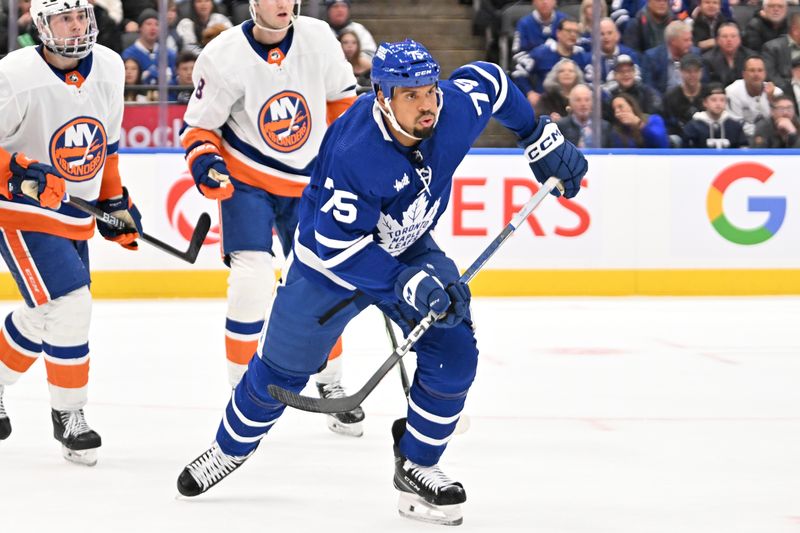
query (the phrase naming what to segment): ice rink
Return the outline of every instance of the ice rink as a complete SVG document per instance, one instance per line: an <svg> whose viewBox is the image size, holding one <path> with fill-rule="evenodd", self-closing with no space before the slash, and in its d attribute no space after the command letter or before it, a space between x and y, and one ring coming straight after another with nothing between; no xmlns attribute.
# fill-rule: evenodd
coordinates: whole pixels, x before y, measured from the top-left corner
<svg viewBox="0 0 800 533"><path fill-rule="evenodd" d="M460 531L570 533L800 533L800 298L633 298L477 299L473 305L481 356L478 376L466 406L472 428L453 439L441 463L445 472L464 483L468 496ZM96 468L66 464L52 435L43 362L39 361L17 384L6 389L5 401L14 433L0 444L0 533L64 531L80 533L157 532L374 532L441 531L443 527L412 522L397 516L389 425L405 411L398 373L392 371L364 405L367 415L364 438L354 439L329 433L321 416L289 410L247 464L207 494L191 500L176 498L175 481L183 466L205 450L212 440L227 397L222 335L225 307L223 300L96 301L91 332L91 383L87 420L104 438ZM352 323L345 335L345 385L355 391L391 352L379 314L369 310ZM1 302L2 317L18 304ZM413 353L404 362L413 370Z"/></svg>

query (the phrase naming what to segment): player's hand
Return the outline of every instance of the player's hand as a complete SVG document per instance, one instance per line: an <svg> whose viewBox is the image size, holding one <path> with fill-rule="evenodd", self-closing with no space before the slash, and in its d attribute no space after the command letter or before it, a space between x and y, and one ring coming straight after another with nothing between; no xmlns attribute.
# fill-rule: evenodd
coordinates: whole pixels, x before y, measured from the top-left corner
<svg viewBox="0 0 800 533"><path fill-rule="evenodd" d="M138 244L136 241L142 231L141 220L141 216L138 210L129 197L127 189L123 187L123 195L110 199L97 202L97 207L102 210L125 223L127 229L121 230L107 224L100 219L97 219L97 226L98 230L103 237L119 244L125 248L134 251L138 249Z"/></svg>
<svg viewBox="0 0 800 533"><path fill-rule="evenodd" d="M13 194L26 196L38 202L43 208L60 209L61 201L65 193L65 182L56 169L50 165L41 163L27 158L24 154L17 152L12 155L9 167L11 174L6 184L7 191L1 191L7 198L11 198Z"/></svg>
<svg viewBox="0 0 800 533"><path fill-rule="evenodd" d="M451 298L451 286L445 287L439 279L421 267L411 266L401 272L395 284L395 293L399 299L411 306L424 316L431 312L439 315L448 314L440 317L433 326L442 327L453 327L465 317L468 306L469 293L467 288L466 295L459 289L452 288L452 294L460 300L458 312L453 312L451 317L451 307L453 302Z"/></svg>
<svg viewBox="0 0 800 533"><path fill-rule="evenodd" d="M551 121L548 116L541 116L538 120L537 127L529 136L518 143L524 150L530 166L537 181L544 183L551 175L562 180L565 198L572 198L579 192L582 179L588 169L588 163L585 157L570 141L566 140L556 124ZM554 188L552 194L559 196L559 191Z"/></svg>
<svg viewBox="0 0 800 533"><path fill-rule="evenodd" d="M447 311L446 315L433 325L443 327L454 327L466 317L468 312L471 299L471 292L467 284L457 280L456 282L449 284L446 288L447 293L451 300L451 304Z"/></svg>
<svg viewBox="0 0 800 533"><path fill-rule="evenodd" d="M230 174L216 146L210 143L199 143L190 148L187 152L186 159L198 189L207 198L219 200L226 200L234 194L234 188L229 178Z"/></svg>

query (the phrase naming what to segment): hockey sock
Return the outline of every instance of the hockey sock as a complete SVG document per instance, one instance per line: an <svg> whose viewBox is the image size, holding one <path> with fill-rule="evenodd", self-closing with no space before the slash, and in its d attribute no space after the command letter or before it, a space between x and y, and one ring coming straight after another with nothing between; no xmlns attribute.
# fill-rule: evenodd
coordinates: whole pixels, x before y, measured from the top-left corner
<svg viewBox="0 0 800 533"><path fill-rule="evenodd" d="M18 328L13 317L16 311L7 316L0 335L0 383L7 385L15 383L24 372L33 364L40 354L42 349L39 339L31 340L32 335L26 335L20 330L24 328Z"/></svg>
<svg viewBox="0 0 800 533"><path fill-rule="evenodd" d="M243 378L233 392L218 430L216 440L223 452L229 455L244 456L256 448L263 437L270 429L284 411L286 406L272 398L267 392L268 385L273 384L297 392L303 389L309 377L292 377L277 371L269 366L260 357L253 357Z"/></svg>

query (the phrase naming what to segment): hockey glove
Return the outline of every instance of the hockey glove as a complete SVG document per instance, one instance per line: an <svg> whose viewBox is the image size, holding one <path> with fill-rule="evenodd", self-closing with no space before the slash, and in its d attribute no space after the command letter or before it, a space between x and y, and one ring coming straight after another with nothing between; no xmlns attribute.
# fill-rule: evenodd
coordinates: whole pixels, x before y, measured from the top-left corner
<svg viewBox="0 0 800 533"><path fill-rule="evenodd" d="M28 197L36 201L44 208L59 209L61 205L61 201L65 193L65 181L54 167L27 158L24 154L17 152L12 155L9 167L11 174L7 181L8 198L15 194Z"/></svg>
<svg viewBox="0 0 800 533"><path fill-rule="evenodd" d="M445 288L438 278L419 267L408 267L399 275L395 285L395 293L397 297L415 309L424 316L432 311L440 317L432 324L437 327L452 327L456 325L466 316L470 295L467 286L457 282Z"/></svg>
<svg viewBox="0 0 800 533"><path fill-rule="evenodd" d="M572 198L577 194L580 188L582 179L588 169L588 164L586 159L580 151L570 141L566 140L556 124L552 122L548 116L541 116L538 120L537 127L528 137L519 141L518 145L523 148L529 164L537 181L544 183L549 177L554 176L562 181L566 198ZM557 189L553 189L552 193L557 196L561 195Z"/></svg>
<svg viewBox="0 0 800 533"><path fill-rule="evenodd" d="M138 244L136 241L142 231L141 222L141 216L138 210L129 197L127 189L123 187L123 195L115 198L97 202L97 207L107 213L124 222L126 226L126 230L120 230L107 224L100 219L96 221L98 230L102 236L108 240L116 242L125 248L131 250L138 250Z"/></svg>
<svg viewBox="0 0 800 533"><path fill-rule="evenodd" d="M186 159L198 189L204 196L210 199L225 200L233 195L234 189L229 177L229 172L219 151L215 145L207 142L194 144L187 152Z"/></svg>
<svg viewBox="0 0 800 533"><path fill-rule="evenodd" d="M451 304L444 318L440 319L435 325L439 324L440 327L451 327L455 326L465 318L469 310L469 306L471 298L471 294L468 284L457 281L447 286L446 290L451 300Z"/></svg>

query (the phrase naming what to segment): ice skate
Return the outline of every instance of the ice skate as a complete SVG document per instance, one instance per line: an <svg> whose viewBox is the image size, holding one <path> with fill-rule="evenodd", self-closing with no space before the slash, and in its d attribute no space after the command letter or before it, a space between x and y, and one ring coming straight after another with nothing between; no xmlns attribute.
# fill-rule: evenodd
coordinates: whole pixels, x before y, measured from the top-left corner
<svg viewBox="0 0 800 533"><path fill-rule="evenodd" d="M182 496L192 497L203 493L218 483L239 467L253 452L245 456L232 456L224 453L215 441L209 449L184 468L177 481L178 490Z"/></svg>
<svg viewBox="0 0 800 533"><path fill-rule="evenodd" d="M395 442L394 448L395 464L394 487L400 491L398 509L401 516L420 521L442 525L460 525L464 521L460 504L466 502L466 493L461 483L452 481L435 465L426 467L416 464L401 455L398 444L405 430L406 419L400 419L395 422L392 429Z"/></svg>
<svg viewBox="0 0 800 533"><path fill-rule="evenodd" d="M54 431L54 436L62 445L62 454L66 460L78 464L89 466L94 466L97 462L97 450L101 445L101 438L98 433L91 429L87 423L82 409L65 411L60 411L53 409L51 415Z"/></svg>
<svg viewBox="0 0 800 533"><path fill-rule="evenodd" d="M12 430L10 420L6 412L4 407L3 400L4 386L0 384L0 440L6 439L10 434Z"/></svg>
<svg viewBox="0 0 800 533"><path fill-rule="evenodd" d="M363 436L363 421L365 417L362 407L357 407L349 412L330 414L326 415L328 428L332 431L336 433L348 436L359 437ZM346 396L344 389L338 380L328 384L317 383L317 388L321 398L340 398Z"/></svg>

